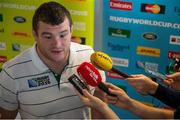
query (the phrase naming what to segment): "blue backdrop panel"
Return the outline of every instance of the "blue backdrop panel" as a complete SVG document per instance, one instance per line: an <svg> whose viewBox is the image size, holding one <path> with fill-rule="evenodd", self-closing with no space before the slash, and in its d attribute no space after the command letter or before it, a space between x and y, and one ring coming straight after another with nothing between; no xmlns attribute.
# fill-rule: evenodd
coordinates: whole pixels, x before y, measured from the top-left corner
<svg viewBox="0 0 180 120"><path fill-rule="evenodd" d="M168 73L167 68L171 61L169 57L168 59L168 54L172 54L179 55L180 53L180 1L178 0L155 0L157 1L147 0L103 0L103 51L108 54L113 58L115 67L121 70L130 74L137 74L141 73L147 75L144 70L137 67L137 61L143 62L146 67L152 70L162 72L160 73L166 74ZM115 76L107 74L107 80L112 83L122 88L126 91L128 95L135 99L153 106L160 107L165 107L162 103L156 99L149 96L143 96L137 93L134 88L128 85L126 81L119 79ZM115 112L119 115L120 118L138 118L138 117L127 111L111 106Z"/></svg>

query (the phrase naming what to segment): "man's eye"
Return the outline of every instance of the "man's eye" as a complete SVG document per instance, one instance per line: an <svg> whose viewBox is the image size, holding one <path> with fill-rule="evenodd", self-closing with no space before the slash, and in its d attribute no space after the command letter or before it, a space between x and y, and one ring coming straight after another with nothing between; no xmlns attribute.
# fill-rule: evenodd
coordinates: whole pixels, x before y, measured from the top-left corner
<svg viewBox="0 0 180 120"><path fill-rule="evenodd" d="M60 35L60 38L64 38L66 35L67 34L64 34Z"/></svg>
<svg viewBox="0 0 180 120"><path fill-rule="evenodd" d="M63 38L67 36L68 34L68 32L64 32L66 33L60 34L60 38Z"/></svg>
<svg viewBox="0 0 180 120"><path fill-rule="evenodd" d="M50 36L44 36L44 38L49 39L53 38Z"/></svg>

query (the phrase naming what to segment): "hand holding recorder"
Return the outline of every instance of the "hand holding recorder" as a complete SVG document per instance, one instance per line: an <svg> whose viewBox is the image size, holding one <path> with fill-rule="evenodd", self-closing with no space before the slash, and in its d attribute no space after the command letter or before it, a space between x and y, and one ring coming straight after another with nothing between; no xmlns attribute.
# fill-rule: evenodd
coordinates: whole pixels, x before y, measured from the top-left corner
<svg viewBox="0 0 180 120"><path fill-rule="evenodd" d="M113 112L111 108L109 108L109 106L99 98L90 94L87 90L83 89L83 91L82 89L83 95L80 95L78 92L77 94L80 98L83 103L87 106L91 107L92 108L96 108L94 109L98 110L102 115L103 113L104 119L119 119L119 117Z"/></svg>

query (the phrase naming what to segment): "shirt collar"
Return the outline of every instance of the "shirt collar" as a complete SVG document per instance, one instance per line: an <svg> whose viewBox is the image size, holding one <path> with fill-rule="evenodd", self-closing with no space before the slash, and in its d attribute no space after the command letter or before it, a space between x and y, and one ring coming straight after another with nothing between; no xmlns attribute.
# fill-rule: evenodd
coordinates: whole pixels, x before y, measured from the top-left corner
<svg viewBox="0 0 180 120"><path fill-rule="evenodd" d="M31 54L32 62L33 62L36 67L37 65L37 69L38 69L43 72L48 71L49 71L49 69L43 62L40 58L38 54L37 55L36 45L35 43L31 49Z"/></svg>
<svg viewBox="0 0 180 120"><path fill-rule="evenodd" d="M76 50L73 46L74 43L71 42L70 48L70 52L69 56L68 65L71 66L73 65L73 62L74 58L78 57L76 55Z"/></svg>
<svg viewBox="0 0 180 120"><path fill-rule="evenodd" d="M49 71L49 69L43 62L40 58L37 52L36 47L37 43L36 45L35 43L31 49L31 57L33 62L36 67L37 65L37 69L38 69L43 72L48 71ZM69 58L67 66L72 66L73 65L73 61L76 56L76 50L73 46L74 42L73 44L71 41L70 50Z"/></svg>

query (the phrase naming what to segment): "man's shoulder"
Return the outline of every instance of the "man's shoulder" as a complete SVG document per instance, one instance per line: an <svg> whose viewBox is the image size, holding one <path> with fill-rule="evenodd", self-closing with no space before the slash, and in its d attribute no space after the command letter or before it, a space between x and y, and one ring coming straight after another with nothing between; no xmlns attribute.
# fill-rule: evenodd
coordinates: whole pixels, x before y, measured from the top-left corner
<svg viewBox="0 0 180 120"><path fill-rule="evenodd" d="M22 52L13 58L7 61L3 66L5 68L7 68L14 65L15 64L17 64L21 62L28 61L30 60L30 53L29 55L30 51L30 48Z"/></svg>
<svg viewBox="0 0 180 120"><path fill-rule="evenodd" d="M87 49L93 50L93 48L92 47L88 45L84 45L77 43L71 42L71 48L76 50Z"/></svg>
<svg viewBox="0 0 180 120"><path fill-rule="evenodd" d="M71 46L71 51L77 55L77 56L81 56L81 59L84 55L84 57L87 56L89 57L93 52L94 54L94 50L91 46L87 45L82 45L77 43L73 43L72 41Z"/></svg>

